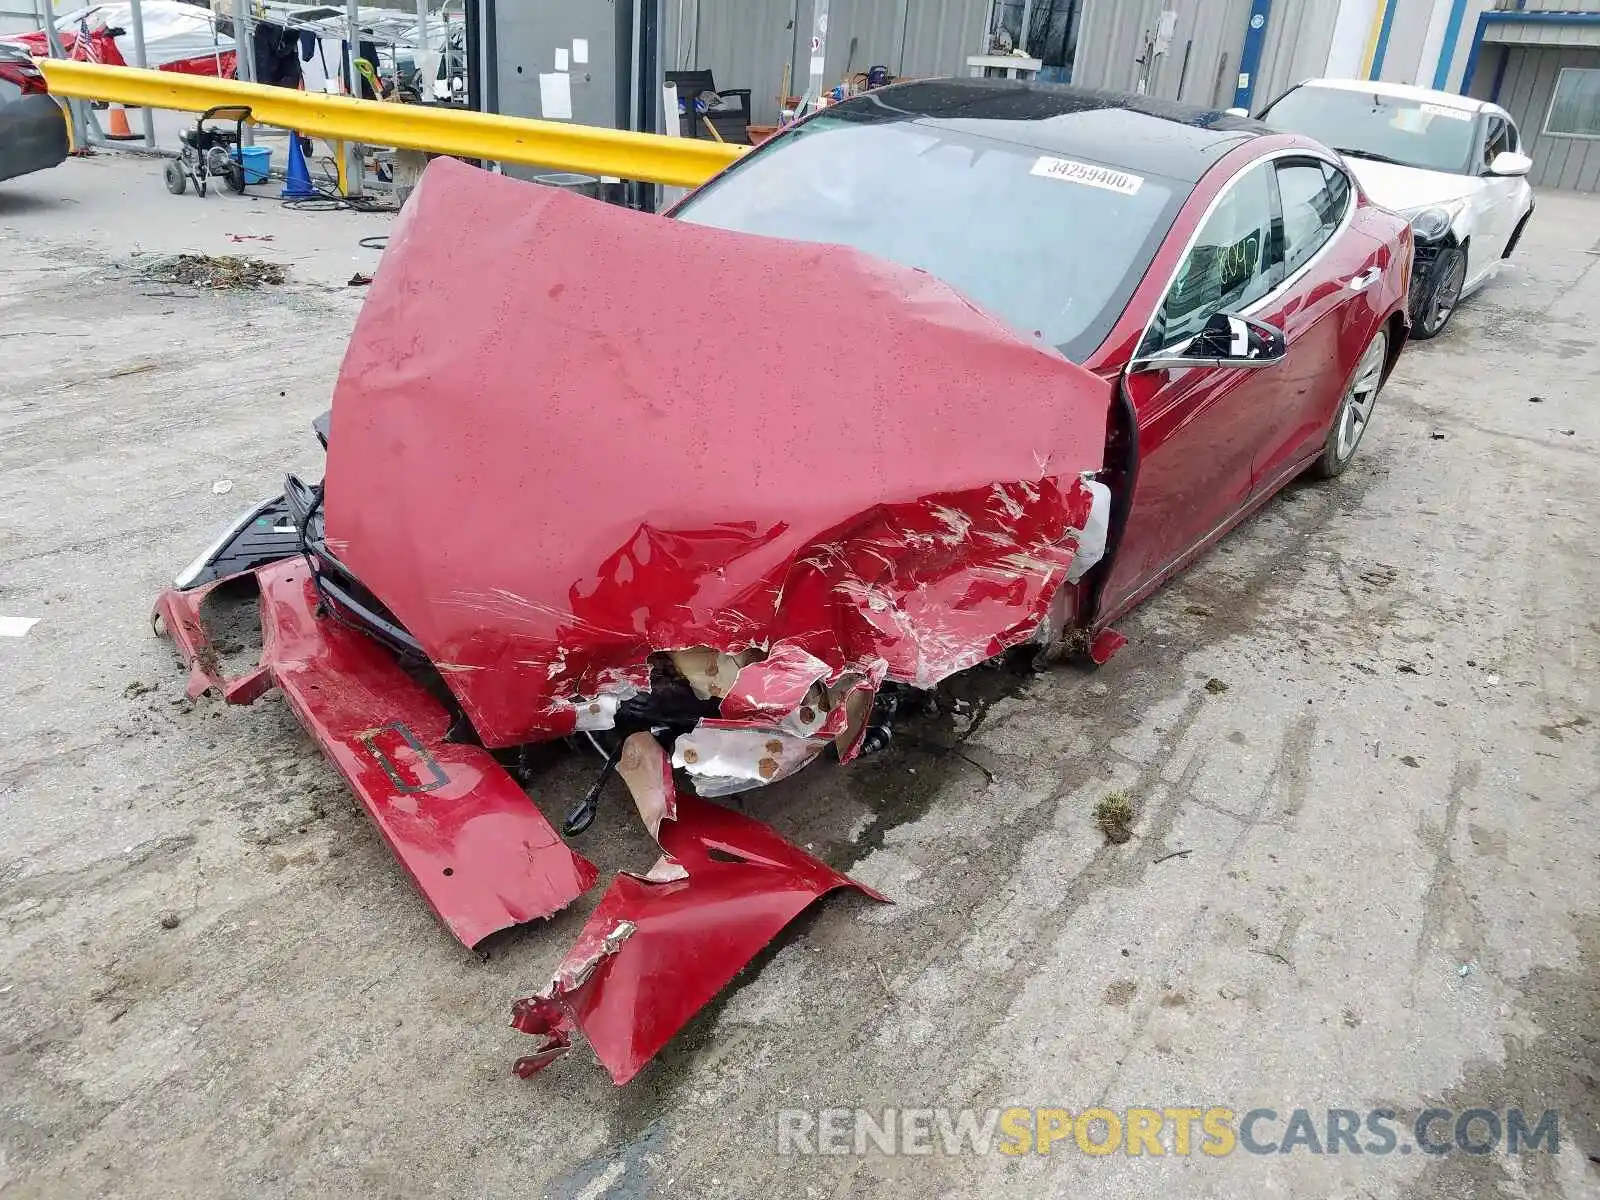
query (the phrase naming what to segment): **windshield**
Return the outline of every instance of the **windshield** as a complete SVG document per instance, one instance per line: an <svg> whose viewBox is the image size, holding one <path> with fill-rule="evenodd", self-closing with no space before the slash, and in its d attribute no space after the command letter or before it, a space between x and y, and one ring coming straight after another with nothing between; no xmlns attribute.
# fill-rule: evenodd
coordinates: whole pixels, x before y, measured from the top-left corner
<svg viewBox="0 0 1600 1200"><path fill-rule="evenodd" d="M1442 104L1341 88L1302 86L1289 91L1262 114L1261 120L1277 129L1310 137L1344 154L1457 175L1467 173L1474 146L1475 116L1470 111Z"/></svg>
<svg viewBox="0 0 1600 1200"><path fill-rule="evenodd" d="M952 129L906 121L866 121L856 117L825 115L810 120L717 178L675 210L675 216L698 224L794 240L844 244L886 259L928 271L1025 336L1038 336L1072 360L1082 362L1106 336L1140 280L1189 187L1160 178L1139 176ZM818 297L819 304L847 299Z"/></svg>

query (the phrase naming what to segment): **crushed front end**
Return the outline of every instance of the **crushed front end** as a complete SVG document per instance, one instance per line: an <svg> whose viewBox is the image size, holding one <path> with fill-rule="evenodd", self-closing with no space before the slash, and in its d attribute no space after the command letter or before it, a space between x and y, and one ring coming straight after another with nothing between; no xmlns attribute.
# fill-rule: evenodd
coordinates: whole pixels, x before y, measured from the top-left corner
<svg viewBox="0 0 1600 1200"><path fill-rule="evenodd" d="M352 339L322 438L329 459L323 484L287 479L284 492L235 523L157 604L158 613L190 664L190 688L248 704L274 685L342 774L442 922L468 946L498 929L557 912L594 884L597 869L566 843L594 821L599 790L617 777L662 852L654 866L617 877L547 989L517 1007L516 1026L546 1039L518 1070L532 1072L564 1053L576 1026L621 1083L812 900L853 883L760 824L705 800L778 782L827 752L845 763L882 739L898 699L1023 645L1045 646L1074 633L1076 585L1103 555L1111 496L1100 481L1111 393L1102 381L998 325L932 277L844 250L740 235L637 214L438 161L400 218ZM562 740L594 754L599 779L556 830L512 775L529 745ZM224 678L202 612L213 589L253 582L260 592L263 653L254 670ZM645 280L691 281L726 314L713 336L689 308L626 303ZM847 318L817 315L811 296L856 296ZM990 396L1004 396L1009 421L991 420Z"/></svg>

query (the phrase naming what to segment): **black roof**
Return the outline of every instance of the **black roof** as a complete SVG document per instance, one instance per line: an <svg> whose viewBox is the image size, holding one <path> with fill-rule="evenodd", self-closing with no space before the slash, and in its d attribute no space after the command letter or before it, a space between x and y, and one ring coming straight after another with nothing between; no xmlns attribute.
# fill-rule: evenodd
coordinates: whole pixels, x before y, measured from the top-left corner
<svg viewBox="0 0 1600 1200"><path fill-rule="evenodd" d="M953 129L1052 153L1078 157L1142 174L1160 175L1191 183L1198 181L1215 162L1244 141L1277 132L1257 121L1218 110L1120 93L1065 85L987 78L914 81L874 90L826 110L835 116L867 121L905 120Z"/></svg>

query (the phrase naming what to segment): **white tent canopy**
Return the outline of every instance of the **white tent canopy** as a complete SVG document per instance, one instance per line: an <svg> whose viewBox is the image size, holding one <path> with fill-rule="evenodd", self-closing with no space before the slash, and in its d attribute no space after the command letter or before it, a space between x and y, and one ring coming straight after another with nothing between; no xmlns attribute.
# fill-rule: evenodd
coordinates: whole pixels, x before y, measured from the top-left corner
<svg viewBox="0 0 1600 1200"><path fill-rule="evenodd" d="M158 68L174 62L205 57L234 50L234 39L217 33L213 14L205 9L172 0L142 0L141 6L148 66ZM114 39L123 58L130 66L136 62L132 32L132 11L129 3L107 3L78 8L56 19L57 31L76 33L86 25L91 32L101 27L123 29L124 33Z"/></svg>

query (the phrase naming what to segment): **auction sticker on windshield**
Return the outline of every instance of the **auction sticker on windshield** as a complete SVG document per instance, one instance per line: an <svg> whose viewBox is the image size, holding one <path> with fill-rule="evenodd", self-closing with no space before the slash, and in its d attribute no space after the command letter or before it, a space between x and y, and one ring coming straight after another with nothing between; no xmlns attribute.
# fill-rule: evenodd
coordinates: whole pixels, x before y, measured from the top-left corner
<svg viewBox="0 0 1600 1200"><path fill-rule="evenodd" d="M1047 156L1040 156L1029 172L1034 175L1064 180L1112 191L1129 196L1137 194L1145 180L1140 176L1101 166Z"/></svg>
<svg viewBox="0 0 1600 1200"><path fill-rule="evenodd" d="M1439 116L1462 121L1471 121L1474 115L1472 112L1448 106L1424 102L1420 106L1423 112L1435 116Z"/></svg>

